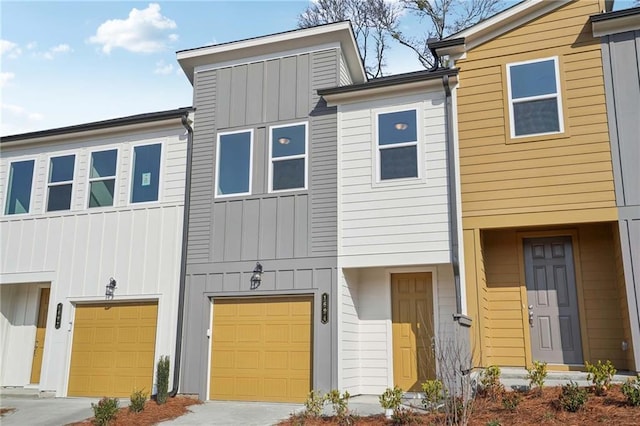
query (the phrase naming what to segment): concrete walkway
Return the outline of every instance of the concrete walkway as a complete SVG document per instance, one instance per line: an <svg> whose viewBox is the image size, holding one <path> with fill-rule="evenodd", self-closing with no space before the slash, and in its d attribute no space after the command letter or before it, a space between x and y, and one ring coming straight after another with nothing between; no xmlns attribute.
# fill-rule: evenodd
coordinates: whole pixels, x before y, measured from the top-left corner
<svg viewBox="0 0 640 426"><path fill-rule="evenodd" d="M13 412L6 414L0 418L0 425L5 426L23 426L27 425L52 426L59 426L74 422L78 422L93 416L93 412L91 408L91 403L97 403L99 399L89 398L40 398L36 390L17 388L1 388L0 393L0 408L15 408Z"/></svg>

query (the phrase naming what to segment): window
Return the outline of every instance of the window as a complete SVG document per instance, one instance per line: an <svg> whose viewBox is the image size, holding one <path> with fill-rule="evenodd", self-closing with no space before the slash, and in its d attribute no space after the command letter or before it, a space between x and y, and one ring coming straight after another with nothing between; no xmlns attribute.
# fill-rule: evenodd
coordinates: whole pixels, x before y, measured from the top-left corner
<svg viewBox="0 0 640 426"><path fill-rule="evenodd" d="M283 126L271 127L270 152L270 186L272 191L288 190L295 189L305 189L307 185L306 174L306 169L307 159L306 154L307 126L305 122L300 124Z"/></svg>
<svg viewBox="0 0 640 426"><path fill-rule="evenodd" d="M133 150L133 162L131 199L131 203L148 202L158 201L159 191L160 168L162 145L158 143L149 145L135 146Z"/></svg>
<svg viewBox="0 0 640 426"><path fill-rule="evenodd" d="M252 144L253 134L253 130L220 134L218 136L216 167L217 171L216 182L216 196L246 195L251 193Z"/></svg>
<svg viewBox="0 0 640 426"><path fill-rule="evenodd" d="M98 207L113 206L114 202L114 198L117 157L117 149L107 150L108 151L93 152L91 155L91 162L89 178L89 207Z"/></svg>
<svg viewBox="0 0 640 426"><path fill-rule="evenodd" d="M70 210L71 206L72 192L74 171L75 159L75 155L65 155L67 156L53 157L50 160L48 180L48 198L46 211L51 211Z"/></svg>
<svg viewBox="0 0 640 426"><path fill-rule="evenodd" d="M11 163L9 173L8 182L7 197L5 209L5 214L7 215L28 213L29 212L35 162L34 160L28 160Z"/></svg>
<svg viewBox="0 0 640 426"><path fill-rule="evenodd" d="M417 110L410 110L387 113L381 113L377 115L377 133L378 139L377 143L378 159L379 181L404 178L418 178L418 149L417 126Z"/></svg>
<svg viewBox="0 0 640 426"><path fill-rule="evenodd" d="M511 119L511 137L518 137L563 132L562 107L559 86L558 58L550 58L533 62L516 63L507 65L509 100Z"/></svg>

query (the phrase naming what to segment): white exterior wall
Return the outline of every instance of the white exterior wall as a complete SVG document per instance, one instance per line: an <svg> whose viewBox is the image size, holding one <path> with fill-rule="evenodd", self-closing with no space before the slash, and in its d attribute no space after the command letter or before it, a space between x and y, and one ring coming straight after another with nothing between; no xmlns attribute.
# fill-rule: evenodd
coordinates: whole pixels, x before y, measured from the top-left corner
<svg viewBox="0 0 640 426"><path fill-rule="evenodd" d="M339 198L338 209L340 242L338 248L340 266L349 267L450 263L446 161L445 100L443 90L438 90L415 95L342 105L338 106L339 144ZM375 119L377 112L390 112L417 107L419 128L419 148L418 153L420 178L377 182Z"/></svg>
<svg viewBox="0 0 640 426"><path fill-rule="evenodd" d="M431 272L433 277L434 305L433 309L435 325L439 338L453 335L453 315L455 311L455 294L452 265L434 265L417 267L385 268L339 269L339 284L341 288L341 311L339 351L340 355L339 388L354 394L381 394L388 387L393 387L393 350L391 300L391 273Z"/></svg>
<svg viewBox="0 0 640 426"><path fill-rule="evenodd" d="M39 389L43 391L55 391L56 396L66 396L75 303L105 301L105 287L111 276L117 280L114 301L153 300L158 301L158 319L156 341L156 359L174 352L175 342L182 231L187 137L185 129L179 124L174 127L138 133L72 140L63 144L49 144L21 149L4 149L0 165L0 201L4 212L8 168L11 161L35 159L35 177L29 214L0 216L0 282L2 289L2 314L0 318L3 348L12 347L10 356L3 350L2 386L23 386L29 383L38 303L38 292L30 283L44 283L51 288L42 372ZM162 142L159 202L129 204L131 164L133 145ZM118 148L116 193L113 207L87 209L88 171L91 151ZM49 157L76 153L72 206L71 211L45 212ZM57 331L54 327L57 303L63 303L62 326Z"/></svg>

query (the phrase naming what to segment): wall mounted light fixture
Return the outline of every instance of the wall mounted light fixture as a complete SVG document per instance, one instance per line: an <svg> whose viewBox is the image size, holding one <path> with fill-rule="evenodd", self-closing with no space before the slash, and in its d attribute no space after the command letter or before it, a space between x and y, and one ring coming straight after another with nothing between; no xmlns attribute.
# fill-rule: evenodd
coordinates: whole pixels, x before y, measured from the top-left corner
<svg viewBox="0 0 640 426"><path fill-rule="evenodd" d="M113 277L111 277L108 284L106 285L105 298L109 300L114 298L114 292L117 287L116 286L117 282L116 281Z"/></svg>
<svg viewBox="0 0 640 426"><path fill-rule="evenodd" d="M251 290L256 289L260 286L262 278L263 271L263 267L262 266L259 262L257 262L252 274L251 279Z"/></svg>

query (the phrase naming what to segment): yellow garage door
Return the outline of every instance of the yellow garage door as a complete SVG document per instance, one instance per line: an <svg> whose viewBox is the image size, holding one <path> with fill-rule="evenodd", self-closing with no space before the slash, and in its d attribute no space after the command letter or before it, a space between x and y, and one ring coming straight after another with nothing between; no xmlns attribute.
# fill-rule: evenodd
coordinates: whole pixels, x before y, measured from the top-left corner
<svg viewBox="0 0 640 426"><path fill-rule="evenodd" d="M213 308L210 392L210 399L219 400L270 401L277 402L304 402L311 388L312 299L299 297L268 297L269 298L233 299L215 299Z"/></svg>
<svg viewBox="0 0 640 426"><path fill-rule="evenodd" d="M114 303L80 305L76 307L68 391L68 396L117 397L128 397L134 389L143 389L147 392L152 391L157 314L157 303L134 303L112 304Z"/></svg>

